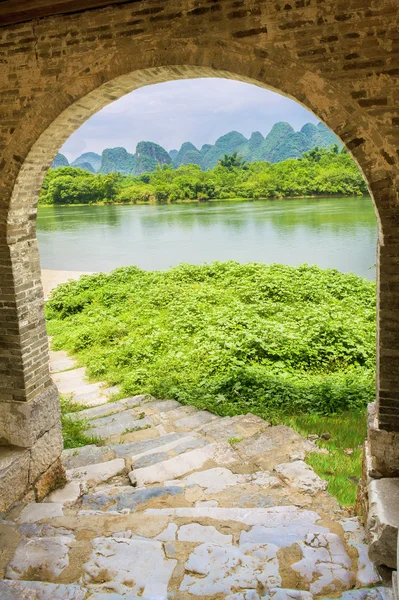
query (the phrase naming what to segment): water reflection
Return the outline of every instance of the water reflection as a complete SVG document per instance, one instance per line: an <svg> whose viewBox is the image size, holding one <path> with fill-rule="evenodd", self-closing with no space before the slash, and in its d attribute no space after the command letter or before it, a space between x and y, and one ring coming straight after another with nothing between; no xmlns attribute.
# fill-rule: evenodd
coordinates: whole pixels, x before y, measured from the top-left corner
<svg viewBox="0 0 399 600"><path fill-rule="evenodd" d="M137 206L117 206L43 207L39 209L37 228L43 268L75 270L111 270L117 266L134 264L146 269L164 269L181 262L201 263L207 261L232 259L242 261L280 262L290 264L310 263L356 273L369 278L374 278L375 250L377 233L375 212L370 198L340 198L334 199L257 201L247 202L221 202L175 205Z"/></svg>

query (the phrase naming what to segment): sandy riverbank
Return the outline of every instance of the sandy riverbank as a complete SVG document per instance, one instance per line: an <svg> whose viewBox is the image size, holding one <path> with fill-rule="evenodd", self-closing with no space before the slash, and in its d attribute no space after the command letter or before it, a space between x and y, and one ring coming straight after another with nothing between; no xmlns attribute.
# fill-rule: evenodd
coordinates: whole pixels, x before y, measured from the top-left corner
<svg viewBox="0 0 399 600"><path fill-rule="evenodd" d="M52 289L53 289L62 283L64 283L71 279L75 280L84 275L91 274L91 272L72 271L62 270L54 270L42 269L41 273L42 275L42 281L45 299L47 299Z"/></svg>

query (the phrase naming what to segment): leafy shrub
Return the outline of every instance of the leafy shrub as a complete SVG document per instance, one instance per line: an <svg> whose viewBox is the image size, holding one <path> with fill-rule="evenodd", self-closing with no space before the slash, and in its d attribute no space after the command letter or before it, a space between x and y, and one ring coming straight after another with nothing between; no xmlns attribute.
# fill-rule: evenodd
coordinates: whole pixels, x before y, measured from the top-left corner
<svg viewBox="0 0 399 600"><path fill-rule="evenodd" d="M118 269L109 274L86 276L58 287L52 294L46 306L49 333L54 336L54 347L70 350L87 369L90 375L120 386L125 395L148 393L158 397L169 397L223 414L236 414L250 411L264 417L304 413L330 414L361 409L373 399L375 359L375 285L357 276L306 265L295 267L226 261L199 266L183 264L168 271L149 272L133 267Z"/></svg>

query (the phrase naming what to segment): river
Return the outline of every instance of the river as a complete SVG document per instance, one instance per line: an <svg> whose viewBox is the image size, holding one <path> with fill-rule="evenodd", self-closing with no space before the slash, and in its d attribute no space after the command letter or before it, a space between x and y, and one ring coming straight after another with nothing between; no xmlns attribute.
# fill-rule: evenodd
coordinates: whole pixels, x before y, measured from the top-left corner
<svg viewBox="0 0 399 600"><path fill-rule="evenodd" d="M119 266L135 265L147 270L166 269L181 262L196 263L233 259L242 262L255 261L267 263L277 262L292 265L307 263L354 273L370 279L375 277L377 227L375 214L371 198L334 198L211 202L170 205L153 205L55 206L38 208L37 232L42 269L81 271L109 271Z"/></svg>

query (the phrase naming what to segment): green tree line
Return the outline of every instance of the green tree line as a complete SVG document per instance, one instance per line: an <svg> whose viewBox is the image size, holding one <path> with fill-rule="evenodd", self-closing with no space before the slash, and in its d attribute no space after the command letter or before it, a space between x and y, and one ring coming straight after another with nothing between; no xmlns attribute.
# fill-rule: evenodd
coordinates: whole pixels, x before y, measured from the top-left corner
<svg viewBox="0 0 399 600"><path fill-rule="evenodd" d="M339 151L338 146L331 146L331 149L317 148L304 153L302 159L290 159L274 164L266 162L247 163L238 155L225 156L215 168L204 172L198 165L188 164L175 169L170 165L162 165L153 172L134 176L117 173L99 174L92 174L80 168L64 167L49 170L45 178L39 200L40 204L80 204L113 203L133 204L138 203L168 203L236 198L250 199L261 198L279 198L305 196L360 195L367 194L367 185L354 161L344 149Z"/></svg>

